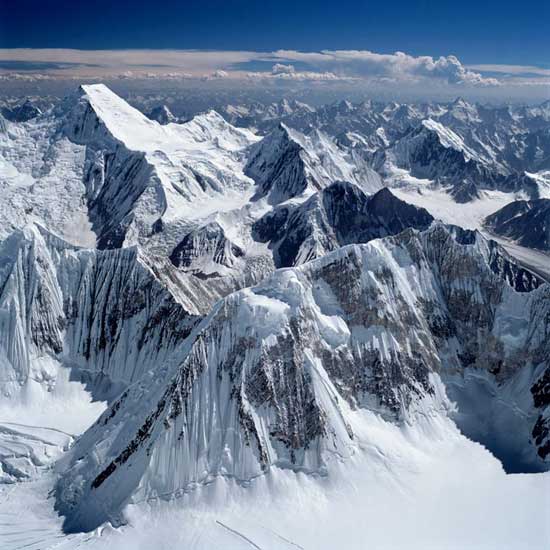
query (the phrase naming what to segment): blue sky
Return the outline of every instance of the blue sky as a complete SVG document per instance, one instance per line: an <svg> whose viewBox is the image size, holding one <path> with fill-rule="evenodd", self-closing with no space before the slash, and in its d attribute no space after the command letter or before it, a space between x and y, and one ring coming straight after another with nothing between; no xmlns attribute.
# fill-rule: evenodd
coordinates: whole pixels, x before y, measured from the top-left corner
<svg viewBox="0 0 550 550"><path fill-rule="evenodd" d="M206 49L270 51L283 48L305 51L352 49L389 53L399 50L414 55L455 55L465 63L522 64L548 66L550 53L550 2L539 0L512 2L489 0L436 1L432 0L387 1L343 0L330 1L248 0L89 0L85 1L53 0L0 0L0 47L107 49L133 48Z"/></svg>
<svg viewBox="0 0 550 550"><path fill-rule="evenodd" d="M345 87L359 92L412 90L419 94L471 95L504 98L550 98L550 0L528 0L512 2L489 0L436 1L432 0L401 1L317 0L300 1L280 0L88 0L84 1L36 0L0 0L0 80L19 79L66 78L88 80L152 78L156 79L247 80L249 85L277 87L302 86Z"/></svg>

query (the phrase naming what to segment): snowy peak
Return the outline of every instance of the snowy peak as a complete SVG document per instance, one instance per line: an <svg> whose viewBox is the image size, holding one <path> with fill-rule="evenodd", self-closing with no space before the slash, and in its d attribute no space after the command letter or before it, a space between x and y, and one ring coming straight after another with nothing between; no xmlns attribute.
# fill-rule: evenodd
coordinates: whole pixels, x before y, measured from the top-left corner
<svg viewBox="0 0 550 550"><path fill-rule="evenodd" d="M447 403L438 381L473 367L507 378L518 372L517 356L537 368L547 347L544 331L537 331L535 325L518 335L512 322L519 314L528 322L550 323L539 314L549 296L546 285L530 293L517 293L492 271L483 252L487 244L477 235L463 243L447 228L437 225L420 234L412 229L390 238L344 247L298 268L279 270L260 285L228 295L194 331L185 357L181 362L171 362L128 390L75 445L56 491L57 507L67 518L67 529L91 529L109 519L115 520L128 499L163 495L168 498L224 475L245 482L276 466L306 472L323 472L332 453L344 458L352 453L355 437L350 407L373 411L394 422L426 414L446 415ZM526 425L521 437L530 441L531 460L543 460L529 431L536 422L536 414Z"/></svg>
<svg viewBox="0 0 550 550"><path fill-rule="evenodd" d="M144 151L155 147L155 143L166 141L163 130L158 123L149 119L138 110L134 108L103 84L81 85L81 100L88 104L99 120L106 128L113 138L124 144L131 150Z"/></svg>
<svg viewBox="0 0 550 550"><path fill-rule="evenodd" d="M422 120L422 126L428 130L435 133L438 137L440 142L444 147L453 149L464 153L466 160L476 156L472 151L469 151L465 145L463 140L454 132L440 123L430 119Z"/></svg>
<svg viewBox="0 0 550 550"><path fill-rule="evenodd" d="M447 113L444 117L445 118L453 117L457 122L468 124L481 122L478 111L476 106L471 104L459 97L449 105L449 109Z"/></svg>
<svg viewBox="0 0 550 550"><path fill-rule="evenodd" d="M12 120L15 122L26 122L35 118L42 114L42 110L38 106L34 105L30 99L27 99L24 103L19 106L12 114Z"/></svg>
<svg viewBox="0 0 550 550"><path fill-rule="evenodd" d="M479 198L481 189L496 189L506 192L514 192L523 191L532 195L538 193L538 184L523 174L511 173L500 165L492 163L469 146L459 134L435 120L427 119L384 151L376 153L376 164L391 177L395 167L407 170L413 177L432 181L447 188L455 201L463 203Z"/></svg>
<svg viewBox="0 0 550 550"><path fill-rule="evenodd" d="M355 182L369 192L381 188L380 178L365 164L358 159L351 160L328 136L319 130L314 130L310 135L306 135L281 124L252 149L245 171L259 186L259 196L268 196L268 201L272 204L277 204L294 197L305 196L325 187L334 181L343 180Z"/></svg>
<svg viewBox="0 0 550 550"><path fill-rule="evenodd" d="M279 124L276 129L267 136L252 149L244 172L255 181L259 189L259 196L269 196L269 202L275 204L300 195L311 185L315 188L319 187L322 183L312 179L303 157L308 155L304 151L305 137L287 127L283 124Z"/></svg>
<svg viewBox="0 0 550 550"><path fill-rule="evenodd" d="M100 248L113 248L145 243L156 234L159 227L169 230L174 225L207 215L216 210L245 204L250 198L253 182L243 174L245 151L258 140L250 131L235 128L213 111L198 115L186 123L160 125L129 105L105 86L99 85L82 86L79 97L66 101L64 129L70 140L86 147L84 177L89 203L90 217Z"/></svg>
<svg viewBox="0 0 550 550"><path fill-rule="evenodd" d="M188 269L199 271L202 276L212 273L218 273L221 268L234 268L245 251L227 238L223 229L217 222L212 222L190 232L174 249L169 258L175 266Z"/></svg>

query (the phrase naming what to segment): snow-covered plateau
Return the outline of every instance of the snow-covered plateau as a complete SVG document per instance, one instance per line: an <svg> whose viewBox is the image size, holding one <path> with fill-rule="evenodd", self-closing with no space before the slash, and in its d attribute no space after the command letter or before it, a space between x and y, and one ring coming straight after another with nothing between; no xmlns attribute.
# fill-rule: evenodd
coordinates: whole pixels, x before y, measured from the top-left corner
<svg viewBox="0 0 550 550"><path fill-rule="evenodd" d="M161 104L146 116L101 84L83 86L47 110L27 102L8 121L0 116L0 541L1 549L98 548L414 549L545 550L550 547L550 298L549 213L550 106L493 108L458 100L447 104L411 105L341 102L316 108L293 100L269 105L232 105L182 121Z"/></svg>

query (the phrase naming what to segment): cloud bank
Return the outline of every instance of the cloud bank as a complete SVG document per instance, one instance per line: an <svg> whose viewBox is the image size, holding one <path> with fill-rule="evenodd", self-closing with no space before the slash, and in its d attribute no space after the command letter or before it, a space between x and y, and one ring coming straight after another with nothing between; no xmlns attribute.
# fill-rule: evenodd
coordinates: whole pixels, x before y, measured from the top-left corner
<svg viewBox="0 0 550 550"><path fill-rule="evenodd" d="M421 56L415 57L402 52L396 52L392 54L380 54L365 50L326 50L316 53L307 53L290 50L279 50L273 54L276 58L289 61L299 61L307 63L315 67L324 68L350 76L367 78L372 77L383 77L395 80L417 80L421 78L434 79L439 79L450 84L464 84L471 85L496 86L500 82L495 78L485 78L479 73L467 68L453 55L436 59L429 56Z"/></svg>
<svg viewBox="0 0 550 550"><path fill-rule="evenodd" d="M89 79L132 78L171 79L196 79L204 81L245 79L267 85L315 82L327 86L339 84L357 86L401 86L406 83L411 86L453 90L460 94L460 89L482 90L501 89L502 95L511 87L537 86L544 95L550 88L550 70L532 66L482 64L466 66L454 54L436 58L429 56L414 56L400 51L390 54L382 54L366 50L325 50L314 52L305 52L293 50L280 50L271 52L184 50L117 50L89 51L65 49L0 49L0 79L18 79L25 80L58 78Z"/></svg>

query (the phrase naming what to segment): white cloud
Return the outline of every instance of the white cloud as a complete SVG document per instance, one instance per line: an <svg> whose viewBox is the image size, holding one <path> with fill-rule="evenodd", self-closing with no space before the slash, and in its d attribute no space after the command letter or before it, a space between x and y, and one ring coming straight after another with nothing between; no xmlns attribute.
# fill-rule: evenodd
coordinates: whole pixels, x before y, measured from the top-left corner
<svg viewBox="0 0 550 550"><path fill-rule="evenodd" d="M272 74L278 74L285 73L287 74L296 72L294 65L277 63L272 66Z"/></svg>
<svg viewBox="0 0 550 550"><path fill-rule="evenodd" d="M7 60L21 63L21 68L13 69L20 73L24 68L24 62L53 64L51 68L39 71L59 76L105 77L120 76L129 71L140 77L146 74L163 75L167 73L172 74L192 75L196 77L203 77L211 74L218 70L224 70L237 63L244 63L258 59L258 52L238 51L169 50L97 50L51 49L0 49L0 60ZM68 64L65 68L55 67L55 64Z"/></svg>
<svg viewBox="0 0 550 550"><path fill-rule="evenodd" d="M527 75L525 74L533 75L546 76L550 77L550 69L547 69L534 66L526 65L489 64L478 64L476 65L468 65L467 67L470 69L483 72L487 72L511 75Z"/></svg>
<svg viewBox="0 0 550 550"><path fill-rule="evenodd" d="M207 78L210 79L223 79L229 77L229 72L219 69L210 74Z"/></svg>
<svg viewBox="0 0 550 550"><path fill-rule="evenodd" d="M296 71L296 69L284 71L278 70L270 72L250 72L245 74L248 79L271 81L293 81L297 82L314 81L334 82L345 81L343 82L357 81L357 78L338 75L331 72L301 71Z"/></svg>
<svg viewBox="0 0 550 550"><path fill-rule="evenodd" d="M376 78L383 77L398 80L417 80L421 78L435 78L454 85L460 84L490 86L499 85L498 79L493 78L485 78L481 74L467 68L454 56L440 57L436 59L429 56L412 56L402 52L396 52L392 54L379 54L366 50L325 50L321 52L300 52L292 50L280 50L272 54L281 61L305 62L313 67L326 69L349 76L353 76L365 78Z"/></svg>

